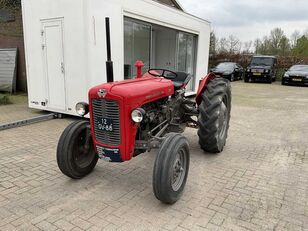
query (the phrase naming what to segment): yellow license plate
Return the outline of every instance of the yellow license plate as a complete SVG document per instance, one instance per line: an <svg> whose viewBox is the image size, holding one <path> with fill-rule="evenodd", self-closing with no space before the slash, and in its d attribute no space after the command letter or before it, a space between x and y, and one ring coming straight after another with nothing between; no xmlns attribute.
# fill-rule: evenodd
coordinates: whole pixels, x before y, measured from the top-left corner
<svg viewBox="0 0 308 231"><path fill-rule="evenodd" d="M300 78L293 78L292 80L297 82L301 82L303 80Z"/></svg>
<svg viewBox="0 0 308 231"><path fill-rule="evenodd" d="M257 76L261 76L261 73L253 73L253 75Z"/></svg>

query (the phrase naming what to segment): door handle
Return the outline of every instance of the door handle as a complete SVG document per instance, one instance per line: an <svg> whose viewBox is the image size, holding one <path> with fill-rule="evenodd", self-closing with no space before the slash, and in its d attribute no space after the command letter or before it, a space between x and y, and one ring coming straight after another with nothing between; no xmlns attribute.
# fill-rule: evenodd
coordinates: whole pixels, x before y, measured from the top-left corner
<svg viewBox="0 0 308 231"><path fill-rule="evenodd" d="M61 62L61 70L62 74L65 74L65 69L64 64L65 63Z"/></svg>

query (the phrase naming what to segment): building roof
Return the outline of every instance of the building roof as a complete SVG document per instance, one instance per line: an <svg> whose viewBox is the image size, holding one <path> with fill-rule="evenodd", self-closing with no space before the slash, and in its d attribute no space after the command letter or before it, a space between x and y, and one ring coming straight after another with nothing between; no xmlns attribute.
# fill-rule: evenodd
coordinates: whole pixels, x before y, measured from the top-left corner
<svg viewBox="0 0 308 231"><path fill-rule="evenodd" d="M184 9L180 3L178 2L180 1L174 0L171 1L174 2L174 5L181 10L184 11Z"/></svg>
<svg viewBox="0 0 308 231"><path fill-rule="evenodd" d="M173 7L182 11L184 11L184 10L180 3L176 0L153 0L163 4Z"/></svg>

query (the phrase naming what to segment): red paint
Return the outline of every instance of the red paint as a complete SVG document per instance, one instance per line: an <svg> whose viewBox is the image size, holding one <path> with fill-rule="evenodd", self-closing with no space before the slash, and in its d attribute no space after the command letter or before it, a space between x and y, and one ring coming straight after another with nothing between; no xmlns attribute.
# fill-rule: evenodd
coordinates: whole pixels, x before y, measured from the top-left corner
<svg viewBox="0 0 308 231"><path fill-rule="evenodd" d="M127 161L131 159L133 155L135 146L135 141L138 125L131 120L131 112L135 109L140 107L146 104L169 96L174 94L174 86L172 81L162 78L154 77L147 73L141 78L111 83L102 84L89 90L89 103L93 142L95 146L97 145L109 148L119 148L120 150L122 160ZM100 143L95 139L93 118L92 103L92 99L99 99L98 92L101 89L105 89L107 93L105 99L118 101L120 106L120 118L121 140L121 144L118 146L110 146Z"/></svg>
<svg viewBox="0 0 308 231"><path fill-rule="evenodd" d="M137 74L136 78L141 78L142 76L142 68L144 67L144 63L142 61L138 60L137 62L136 60L135 66L137 69Z"/></svg>
<svg viewBox="0 0 308 231"><path fill-rule="evenodd" d="M210 73L202 79L200 84L199 87L198 91L196 95L196 102L199 106L201 104L202 100L202 95L210 81L216 78L215 74L214 73Z"/></svg>

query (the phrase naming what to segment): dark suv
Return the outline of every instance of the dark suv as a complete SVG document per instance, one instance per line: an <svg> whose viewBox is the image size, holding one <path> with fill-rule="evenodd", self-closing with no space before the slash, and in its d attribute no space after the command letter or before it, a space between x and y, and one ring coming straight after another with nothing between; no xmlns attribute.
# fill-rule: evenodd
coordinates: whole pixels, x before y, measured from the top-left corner
<svg viewBox="0 0 308 231"><path fill-rule="evenodd" d="M277 66L277 58L274 56L262 56L258 55L260 56L253 56L250 64L247 68L245 78L245 82L254 81L258 80L259 81L265 81L269 83L271 83L276 80Z"/></svg>

